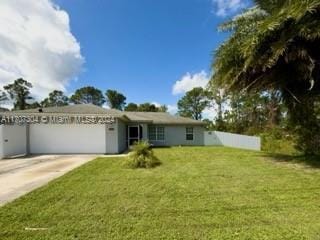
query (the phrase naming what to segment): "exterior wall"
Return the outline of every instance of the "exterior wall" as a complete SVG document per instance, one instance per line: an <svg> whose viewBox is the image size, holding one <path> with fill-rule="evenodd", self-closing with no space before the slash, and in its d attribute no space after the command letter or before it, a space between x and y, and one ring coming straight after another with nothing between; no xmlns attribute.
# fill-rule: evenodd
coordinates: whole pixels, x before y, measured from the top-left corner
<svg viewBox="0 0 320 240"><path fill-rule="evenodd" d="M243 135L229 133L216 131L206 131L204 134L204 141L205 145L217 145L226 146L245 149L254 150L258 150L258 152L261 148L261 142L259 137L255 137Z"/></svg>
<svg viewBox="0 0 320 240"><path fill-rule="evenodd" d="M38 124L31 124L29 130L29 135L30 153L40 154L44 153L61 154L68 153L105 153L106 148L105 133L105 125L99 124Z"/></svg>
<svg viewBox="0 0 320 240"><path fill-rule="evenodd" d="M48 154L97 153L101 154L110 153L120 153L127 149L127 124L117 118L115 123L110 125L72 124L33 124L29 126L7 125L0 125L0 159L4 157L30 153L39 154ZM160 146L189 145L204 145L204 128L201 126L192 126L194 130L194 139L191 141L186 140L186 128L189 125L162 125L165 129L165 141L150 141L153 145ZM148 124L141 123L143 134L141 139L148 140Z"/></svg>
<svg viewBox="0 0 320 240"><path fill-rule="evenodd" d="M1 140L0 147L0 159L6 157L21 155L23 155L27 154L27 129L26 125L1 125L0 128L0 142Z"/></svg>
<svg viewBox="0 0 320 240"><path fill-rule="evenodd" d="M140 124L142 127L142 140L143 140L147 141L148 139L148 124L142 123L144 124Z"/></svg>
<svg viewBox="0 0 320 240"><path fill-rule="evenodd" d="M3 135L3 125L0 125L0 159L3 159L4 157L3 146L4 142Z"/></svg>
<svg viewBox="0 0 320 240"><path fill-rule="evenodd" d="M179 125L160 125L163 126L164 126L165 130L165 140L163 141L148 141L151 143L156 146L175 146L180 145L195 146L204 145L204 127L200 126ZM194 136L194 140L186 140L186 127L193 127ZM155 126L161 126L157 125Z"/></svg>
<svg viewBox="0 0 320 240"><path fill-rule="evenodd" d="M105 125L105 133L106 149L105 153L110 154L114 154L119 152L118 141L118 124L119 120L117 119L116 118L116 122L112 124L109 124Z"/></svg>
<svg viewBox="0 0 320 240"><path fill-rule="evenodd" d="M118 120L118 153L120 153L126 150L127 148L127 127L125 123L120 120Z"/></svg>

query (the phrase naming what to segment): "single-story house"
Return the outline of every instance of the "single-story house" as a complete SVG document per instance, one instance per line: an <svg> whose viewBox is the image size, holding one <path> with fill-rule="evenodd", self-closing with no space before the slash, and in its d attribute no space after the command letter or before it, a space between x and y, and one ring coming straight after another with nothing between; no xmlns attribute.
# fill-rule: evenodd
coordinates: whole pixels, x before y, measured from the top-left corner
<svg viewBox="0 0 320 240"><path fill-rule="evenodd" d="M38 109L32 109L20 111L4 112L0 114L0 159L7 156L22 154L71 154L82 153L109 154L120 153L124 151L137 140L146 140L156 146L191 145L204 145L204 123L191 119L158 112L128 112L102 108L97 106L84 104L86 105L73 105L58 107L53 107Z"/></svg>

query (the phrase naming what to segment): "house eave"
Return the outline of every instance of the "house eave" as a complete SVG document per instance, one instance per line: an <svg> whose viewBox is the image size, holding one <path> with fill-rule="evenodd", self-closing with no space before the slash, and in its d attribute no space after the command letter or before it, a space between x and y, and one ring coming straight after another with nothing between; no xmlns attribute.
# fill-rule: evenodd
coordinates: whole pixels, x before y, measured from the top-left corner
<svg viewBox="0 0 320 240"><path fill-rule="evenodd" d="M168 122L161 122L153 121L153 124L164 125L177 125L182 126L180 125L184 126L182 125L198 126L204 126L207 124L200 122L201 123L188 122L190 123L186 122L184 123Z"/></svg>

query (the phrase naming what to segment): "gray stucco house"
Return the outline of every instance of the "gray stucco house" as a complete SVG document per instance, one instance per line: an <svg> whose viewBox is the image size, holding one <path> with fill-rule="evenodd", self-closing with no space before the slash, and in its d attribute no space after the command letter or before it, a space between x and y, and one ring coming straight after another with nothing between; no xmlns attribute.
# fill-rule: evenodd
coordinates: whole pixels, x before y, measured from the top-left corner
<svg viewBox="0 0 320 240"><path fill-rule="evenodd" d="M142 140L146 140L155 146L196 145L204 145L204 123L196 120L171 115L167 113L151 112L127 112L111 109L107 109L92 105L69 105L71 106L55 107L0 113L0 158L21 154L61 154L84 153L107 154L121 153L136 141Z"/></svg>

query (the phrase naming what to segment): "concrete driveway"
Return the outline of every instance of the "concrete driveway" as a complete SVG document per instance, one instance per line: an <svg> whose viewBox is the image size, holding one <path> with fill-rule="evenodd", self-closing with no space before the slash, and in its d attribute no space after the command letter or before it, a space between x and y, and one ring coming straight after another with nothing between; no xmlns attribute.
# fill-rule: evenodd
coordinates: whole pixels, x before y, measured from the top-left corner
<svg viewBox="0 0 320 240"><path fill-rule="evenodd" d="M95 159L98 155L42 155L40 156L33 156L4 160L0 160L0 206L21 196L41 186L75 168L91 160Z"/></svg>

